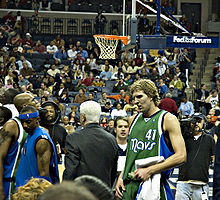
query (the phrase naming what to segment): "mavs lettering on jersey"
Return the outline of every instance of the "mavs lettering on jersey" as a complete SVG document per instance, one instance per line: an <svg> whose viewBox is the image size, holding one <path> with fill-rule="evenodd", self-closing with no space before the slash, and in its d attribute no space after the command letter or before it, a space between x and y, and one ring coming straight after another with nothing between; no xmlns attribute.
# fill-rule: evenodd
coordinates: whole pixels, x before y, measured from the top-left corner
<svg viewBox="0 0 220 200"><path fill-rule="evenodd" d="M145 138L149 141L145 141L139 140L136 138L131 139L130 148L130 150L134 152L135 153L139 152L138 151L138 150L143 151L143 150L147 150L149 151L153 149L153 148L156 144L155 139L157 131L156 129L152 130L153 129L149 129L145 136Z"/></svg>

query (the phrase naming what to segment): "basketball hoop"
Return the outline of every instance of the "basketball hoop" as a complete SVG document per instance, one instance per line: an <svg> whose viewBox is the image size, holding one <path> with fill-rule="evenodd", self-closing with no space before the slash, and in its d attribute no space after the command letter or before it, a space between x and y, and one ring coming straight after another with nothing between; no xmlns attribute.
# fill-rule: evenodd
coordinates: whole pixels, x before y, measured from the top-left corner
<svg viewBox="0 0 220 200"><path fill-rule="evenodd" d="M115 54L118 43L119 39L120 40L122 41L124 45L127 45L130 40L130 36L125 36L107 35L93 35L93 36L95 39L96 44L100 47L101 52L99 58L102 59L116 59Z"/></svg>

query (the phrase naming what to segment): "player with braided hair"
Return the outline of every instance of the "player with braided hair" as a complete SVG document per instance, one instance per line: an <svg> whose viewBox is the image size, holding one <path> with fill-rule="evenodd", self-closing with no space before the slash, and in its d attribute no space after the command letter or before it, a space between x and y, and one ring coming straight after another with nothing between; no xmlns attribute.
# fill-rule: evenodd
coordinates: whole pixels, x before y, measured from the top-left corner
<svg viewBox="0 0 220 200"><path fill-rule="evenodd" d="M126 200L133 200L137 198L141 195L150 199L151 195L149 192L149 188L141 187L147 180L152 180L155 174L160 174L159 182L157 181L158 186L157 199L165 200L166 199L172 200L173 198L171 191L167 182L171 169L185 162L186 158L186 153L185 144L182 136L178 119L170 113L160 109L156 106L159 104L159 96L157 88L151 80L141 79L132 84L130 88L131 93L135 99L135 103L138 107L138 114L132 117L129 124L130 126L129 138L127 151L125 167L118 179L116 186L116 197ZM136 164L140 159L153 158L153 159L164 156L164 161L156 164L152 164L147 166L145 165L138 168ZM152 188L156 187L156 184L152 187Z"/></svg>

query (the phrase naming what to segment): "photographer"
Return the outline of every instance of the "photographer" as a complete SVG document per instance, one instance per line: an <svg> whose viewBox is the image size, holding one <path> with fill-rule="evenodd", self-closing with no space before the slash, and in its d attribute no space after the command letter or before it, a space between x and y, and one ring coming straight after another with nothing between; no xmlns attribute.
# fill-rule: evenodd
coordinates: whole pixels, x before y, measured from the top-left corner
<svg viewBox="0 0 220 200"><path fill-rule="evenodd" d="M220 139L219 141L220 133L220 110L216 110L218 111L214 114L219 116L218 117L216 120L215 125L211 130L213 131L216 143L215 160L214 167L213 184L213 200L216 200L220 199L220 181L219 183L220 177L220 151L219 153L220 147Z"/></svg>
<svg viewBox="0 0 220 200"><path fill-rule="evenodd" d="M53 142L56 147L58 158L58 162L60 161L61 153L65 153L65 142L67 134L65 128L58 124L61 116L61 112L58 106L55 102L51 101L45 101L41 106L43 109L44 107L43 112L40 112L40 114L41 122L40 120L41 126L42 126L47 129Z"/></svg>
<svg viewBox="0 0 220 200"><path fill-rule="evenodd" d="M201 113L196 113L192 115L189 121L191 126L190 134L186 137L185 135L185 141L187 153L187 162L181 166L180 165L175 199L180 200L184 199L199 200L208 199L209 185L208 186L209 178L209 166L211 161L214 154L215 144L213 137L205 132L206 120L205 116Z"/></svg>

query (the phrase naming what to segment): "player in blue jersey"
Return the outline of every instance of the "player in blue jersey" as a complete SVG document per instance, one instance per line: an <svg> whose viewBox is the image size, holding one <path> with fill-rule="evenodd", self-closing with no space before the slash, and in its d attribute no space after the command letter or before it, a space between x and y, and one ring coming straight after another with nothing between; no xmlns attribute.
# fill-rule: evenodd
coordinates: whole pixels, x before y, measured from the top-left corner
<svg viewBox="0 0 220 200"><path fill-rule="evenodd" d="M43 178L53 183L59 183L59 177L57 157L55 147L47 131L42 127L40 127L40 122L39 113L35 107L31 106L25 106L21 111L19 115L19 119L20 119L24 129L28 134L27 138L22 150L21 154L21 158L18 167L16 175L16 188L24 185L32 178Z"/></svg>
<svg viewBox="0 0 220 200"><path fill-rule="evenodd" d="M16 171L19 161L20 155L20 151L23 145L26 138L26 134L23 130L22 126L18 118L13 118L5 123L3 127L0 132L0 200L6 200L10 199L10 194L14 191L15 187L15 179ZM28 105L32 105L36 107L38 107L40 104L35 100L33 96L27 93L23 93L15 96L14 100L14 104L18 111L20 111L24 106Z"/></svg>

